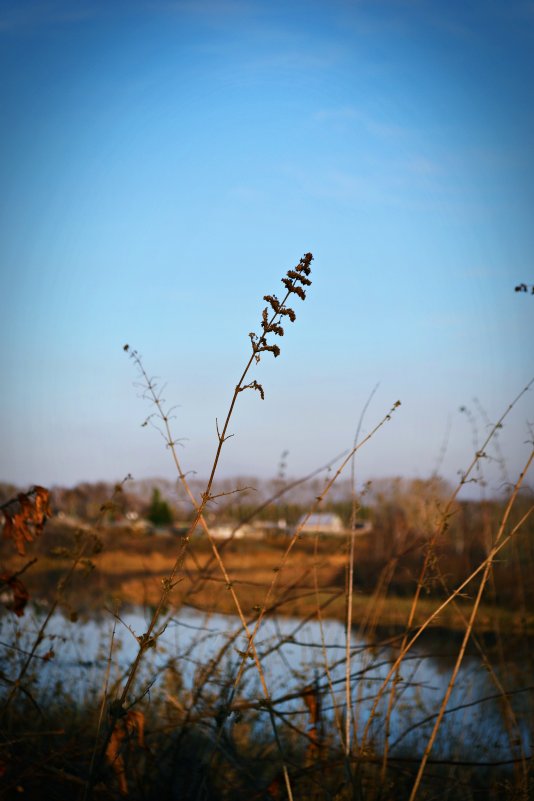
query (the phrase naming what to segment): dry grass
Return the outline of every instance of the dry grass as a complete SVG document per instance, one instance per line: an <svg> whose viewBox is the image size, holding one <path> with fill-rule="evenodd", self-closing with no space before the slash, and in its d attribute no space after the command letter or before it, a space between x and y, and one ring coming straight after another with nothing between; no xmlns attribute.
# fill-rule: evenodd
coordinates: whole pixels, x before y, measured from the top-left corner
<svg viewBox="0 0 534 801"><path fill-rule="evenodd" d="M281 324L296 320L288 300L305 299L310 282L311 253L282 279L286 296L266 295L259 333L250 335L251 353L235 386L227 413L218 426L213 464L203 493L195 496L179 458L166 404L137 352L125 346L137 368L143 390L153 409L149 419L160 431L175 465L177 480L191 505L192 521L184 537L154 545L136 538L116 545L103 523L116 498L103 505L94 529L75 532L72 543L56 548L54 559L32 542L40 559L23 563L25 545L43 528L43 515L28 494L3 505L7 528L19 551L3 559L3 589L19 595L11 605L17 614L24 613L25 573L33 577L33 595L46 604L46 611L36 622L28 643L14 626L0 676L7 691L2 708L3 734L0 773L6 778L2 797L37 798L46 785L47 797L168 799L361 799L365 801L445 797L453 801L482 797L527 799L532 789L528 722L520 723L512 698L531 688L509 689L506 673L515 656L507 653L503 631L525 634L534 621L534 615L524 607L519 625L515 613L485 601L486 584L494 587L495 562L504 559L524 530L534 506L513 517L531 454L495 526L488 526L486 547L476 561L451 579L443 554L458 494L477 474L488 447L518 398L504 411L445 503L418 503L426 518L426 535L414 538L407 529L375 573L374 589L358 590L358 572L370 557L365 543L306 540L302 521L283 543L222 543L213 538L206 514L217 497L215 477L240 393L249 390L263 400L265 388L252 376L262 358L280 355L275 338L284 334ZM435 741L449 717L451 697L471 642L493 685L509 746L508 759L471 762L463 753L434 759ZM57 610L63 609L75 620L75 605L90 608L99 599L114 627L105 649L106 669L99 697L77 705L65 679L43 694L38 677L56 658L57 635L48 634ZM430 716L420 700L430 729L417 722L402 734L421 728L419 753L395 750L389 723L408 686L414 690L413 703L424 696L425 682L407 682L420 640L431 628L458 632L458 638L447 637L453 650L445 691ZM179 638L171 655L162 641L183 606L234 615L215 654L201 659ZM317 620L321 634L314 647L321 660L296 669L280 649L295 636L281 636L266 648L262 638L269 618L283 615ZM307 514L323 509L334 484L353 465L356 453L390 421L400 405L397 400L366 436L335 463ZM325 625L328 617L348 621L346 644L339 652L326 642ZM288 687L274 695L267 661L274 652L286 663ZM140 632L127 624L116 598L145 606L147 617ZM119 665L117 627L134 640L134 653L126 667ZM391 592L400 570L410 593ZM488 630L496 637L496 657L482 635ZM477 698L458 707L466 712L487 702ZM352 523L356 520L359 500L354 497ZM150 661L154 655L168 655L165 662ZM352 643L353 625L362 642ZM192 685L184 679L193 664ZM208 637L200 627L196 642Z"/></svg>

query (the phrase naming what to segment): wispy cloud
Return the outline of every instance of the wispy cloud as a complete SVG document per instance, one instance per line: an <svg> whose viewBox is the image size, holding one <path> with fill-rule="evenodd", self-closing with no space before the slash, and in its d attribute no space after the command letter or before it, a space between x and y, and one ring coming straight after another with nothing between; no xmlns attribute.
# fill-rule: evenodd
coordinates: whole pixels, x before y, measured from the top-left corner
<svg viewBox="0 0 534 801"><path fill-rule="evenodd" d="M66 0L51 0L44 2L37 0L26 2L4 3L0 9L0 32L15 33L59 25L74 24L98 17L108 17L114 13L163 15L170 14L195 15L216 23L219 19L238 16L242 18L248 14L252 14L256 8L255 4L246 0L202 0L196 3L191 0L172 0L148 3L143 0L132 0L124 5L122 9L112 4L107 5L91 1L75 4Z"/></svg>
<svg viewBox="0 0 534 801"><path fill-rule="evenodd" d="M250 203L248 202L254 203L265 198L265 193L256 187L240 184L228 188L227 197L241 202Z"/></svg>
<svg viewBox="0 0 534 801"><path fill-rule="evenodd" d="M443 166L437 162L429 158L422 155L415 155L405 161L404 166L407 171L415 175L426 177L436 176L443 172Z"/></svg>
<svg viewBox="0 0 534 801"><path fill-rule="evenodd" d="M75 24L85 21L98 15L102 7L88 3L81 6L76 6L59 2L36 2L21 3L14 4L9 7L0 9L0 32L10 34L38 29L44 27L52 27L56 25Z"/></svg>
<svg viewBox="0 0 534 801"><path fill-rule="evenodd" d="M353 170L337 168L309 171L298 169L291 165L287 165L284 171L289 176L292 183L297 186L302 193L311 197L352 205L361 206L380 204L388 206L395 205L401 202L399 196L392 191L391 185L376 176Z"/></svg>
<svg viewBox="0 0 534 801"><path fill-rule="evenodd" d="M388 120L380 120L374 117L365 111L354 106L341 106L343 107L324 109L319 110L312 115L313 119L319 122L339 124L350 123L361 125L372 135L382 138L393 138L404 136L409 133L408 129L402 125Z"/></svg>
<svg viewBox="0 0 534 801"><path fill-rule="evenodd" d="M162 0L158 2L145 3L145 10L154 13L183 14L187 14L209 18L213 20L223 17L241 16L252 14L256 8L255 4L246 0Z"/></svg>

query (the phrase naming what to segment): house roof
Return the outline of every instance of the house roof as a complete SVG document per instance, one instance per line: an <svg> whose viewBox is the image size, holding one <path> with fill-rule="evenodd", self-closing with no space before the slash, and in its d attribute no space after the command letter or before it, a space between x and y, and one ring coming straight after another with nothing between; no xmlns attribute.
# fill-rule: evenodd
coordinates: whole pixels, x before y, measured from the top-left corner
<svg viewBox="0 0 534 801"><path fill-rule="evenodd" d="M308 517L305 515L300 518L299 525L303 525L311 527L327 526L328 527L343 525L341 519L337 514L331 513L314 513Z"/></svg>

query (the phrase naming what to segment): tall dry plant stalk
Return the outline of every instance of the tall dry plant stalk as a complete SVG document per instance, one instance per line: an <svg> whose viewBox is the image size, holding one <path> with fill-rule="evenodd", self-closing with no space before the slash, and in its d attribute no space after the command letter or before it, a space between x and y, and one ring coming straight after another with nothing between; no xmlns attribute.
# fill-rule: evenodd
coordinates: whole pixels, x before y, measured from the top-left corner
<svg viewBox="0 0 534 801"><path fill-rule="evenodd" d="M229 589L242 625L249 640L248 647L255 661L266 702L269 708L271 723L282 762L282 768L288 796L292 800L292 792L289 777L270 704L270 696L263 670L240 603L217 546L209 531L204 515L204 511L208 503L218 497L212 494L214 480L235 407L240 393L248 389L255 391L264 399L264 388L256 379L248 380L250 369L259 363L263 354L271 352L276 359L280 353L280 347L271 341L272 336L282 337L285 333L281 323L287 318L293 323L296 318L295 312L288 304L290 297L295 296L304 301L306 297L306 289L310 284L312 254L306 252L294 269L288 270L282 281L286 291L281 301L276 295L265 295L268 306L263 309L260 333L250 333L251 354L235 387L222 428L217 425L218 442L209 477L200 501L196 499L190 487L177 455L176 444L171 431L169 417L154 381L148 377L138 353L125 345L124 350L129 353L137 366L145 383L145 390L149 398L154 404L181 483L195 510L194 519L179 551L170 574L163 580L161 595L145 633L138 638L139 648L119 697L111 707L111 722L103 744L101 754L105 753L118 720L126 714L127 700L144 654L153 645L163 630L155 631L160 616L176 583L190 538L200 524L209 540L213 553ZM92 787L95 778L94 771L90 781Z"/></svg>
<svg viewBox="0 0 534 801"><path fill-rule="evenodd" d="M142 378L145 395L156 406L156 415L162 427L161 432L171 453L181 483L195 511L194 519L180 549L171 573L163 581L163 591L145 633L138 638L139 648L121 693L111 707L111 722L102 747L103 755L116 722L126 711L128 697L144 653L156 642L165 627L155 630L158 620L178 577L191 536L199 524L211 545L212 553L230 593L247 641L236 676L229 701L230 704L239 686L247 660L251 658L255 664L259 677L276 744L280 755L287 794L290 801L293 797L287 768L278 734L270 695L261 661L255 645L255 639L271 601L280 573L311 514L320 507L333 485L361 447L391 418L392 414L400 405L399 400L364 439L354 445L292 536L281 558L252 627L246 619L233 583L222 558L220 549L211 535L204 513L207 503L221 496L212 494L214 479L224 443L228 438L228 428L240 392L250 389L258 392L263 400L265 390L256 380L247 380L250 367L259 362L263 352L271 352L276 357L280 354L279 346L268 343L267 334L284 335L279 321L287 316L293 323L296 313L286 304L292 293L305 300L304 287L309 285L311 254L306 254L294 270L290 270L282 281L288 291L281 302L275 295L266 295L264 299L270 304L271 317L268 308L263 309L260 335L250 334L252 353L235 388L222 429L217 426L218 443L209 479L199 501L195 498L179 459L170 426L169 414L164 407L164 402L153 379L147 375L139 353L124 346L136 365Z"/></svg>
<svg viewBox="0 0 534 801"><path fill-rule="evenodd" d="M415 801L425 768L432 749L460 669L468 642L471 635L482 597L487 584L494 557L490 556L485 562L484 568L476 596L458 655L431 734L423 755L409 801ZM534 458L534 450L532 450L523 470L515 484L503 516L492 550L496 553L509 518L510 514L526 475ZM526 781L523 790L523 798L527 799L527 788ZM530 511L534 510L533 505Z"/></svg>
<svg viewBox="0 0 534 801"><path fill-rule="evenodd" d="M472 581L494 561L496 555L510 542L534 509L532 506L507 536L496 542L485 559L470 574L437 608L417 629L413 634L404 639L398 656L393 663L378 691L360 742L360 753L364 753L370 727L376 715L377 708L392 678L397 672L405 657L422 634L446 607L454 601ZM480 459L484 457L486 449L496 432L500 430L505 419L524 394L528 391L534 382L534 378L520 392L508 406L489 433L480 450L476 452L466 471L462 475L460 481L452 493L442 513L437 527L429 543L410 610L406 632L409 632L415 616L415 612L424 584L425 576L431 562L433 543L447 530L452 505L464 485L468 482ZM518 497L516 492L512 498Z"/></svg>
<svg viewBox="0 0 534 801"><path fill-rule="evenodd" d="M217 423L217 444L207 483L199 498L195 496L181 463L171 429L170 416L155 380L150 378L137 351L124 347L139 371L145 396L156 409L149 419L157 424L173 459L178 478L193 508L193 520L176 554L172 568L161 584L161 593L144 632L138 635L129 627L137 642L137 652L122 680L110 693L109 686L117 622L123 623L116 609L88 778L84 785L84 800L93 795L101 768L106 762L114 772L122 796L129 792L124 755L128 739L134 736L144 748L144 716L134 708L153 686L154 678L139 690L136 685L144 655L157 644L169 621L164 614L174 589L184 575L184 562L193 532L201 527L211 550L209 565L216 565L231 597L241 626L199 672L191 703L187 707L170 692L166 700L179 712L183 736L187 725L215 717L216 730L211 742L211 756L206 764L214 766L224 734L225 722L231 713L249 709L268 713L280 766L280 780L290 801L294 798L299 774L283 747L282 724L307 743L304 773L311 778L320 771L327 746L322 730L325 714L322 693L330 693L333 716L339 739L338 756L347 776L334 797L363 798L365 787L360 774L361 764L375 762L382 786L387 783L390 752L390 722L396 699L401 666L405 666L415 642L449 604L454 606L469 585L479 577L477 595L468 616L459 610L465 631L439 712L429 718L434 723L411 790L410 801L421 792L423 777L445 715L452 711L449 703L469 641L475 637L475 623L485 588L491 583L493 563L509 542L515 545L515 537L534 508L530 508L509 531L510 514L534 455L533 451L510 496L495 538L490 543L484 560L452 591L439 574L447 596L414 632L417 609L433 565L434 546L446 532L457 495L466 483L483 477L480 466L490 440L495 437L506 416L534 381L529 384L508 407L481 447L476 440L473 460L445 505L429 540L397 655L373 700L369 718L361 734L354 707L362 699L368 665L353 673L356 651L352 644L354 589L356 569L355 530L359 504L355 489L355 455L389 421L400 404L398 400L368 435L359 441L363 417L376 389L372 393L362 413L352 448L330 463L337 466L289 538L253 615L247 615L224 556L224 547L214 539L205 515L208 505L223 494L215 493L215 477L240 393L249 389L264 398L264 388L250 373L267 352L277 357L281 351L274 338L284 334L281 322L296 320L288 301L294 293L303 301L310 281L312 255L308 253L282 280L286 291L282 300L266 294L259 333L249 334L252 351L233 391L221 429ZM303 622L266 649L257 644L263 622L289 590L279 591L280 577L312 514L322 508L335 483L351 465L352 505L345 564L345 638L342 647L344 657L331 662L324 632L317 564L318 536L314 542L313 589L317 609L311 614L319 620L324 677L297 690L272 696L265 674L264 660L292 638ZM78 538L70 567L10 689L6 709L19 692L25 692L24 678L67 585L89 551L91 542ZM411 544L407 537L390 555L373 595L368 614L360 617L361 631L368 631L377 621L379 605L385 601L393 575L403 554L422 545L421 539ZM227 677L216 706L194 712L222 660L233 650L241 657L236 667ZM368 747L369 732L380 700L389 688L383 755L375 756ZM308 728L291 722L277 706L284 701L302 699L308 712ZM252 701L236 698L248 668L258 673L262 696ZM11 535L18 548L22 550L28 537L11 514ZM0 578L12 590L29 563L20 571ZM493 679L509 709L516 731L518 726L504 689L495 674ZM319 472L315 472L278 490L274 499ZM527 764L522 750L524 775L523 798L527 792ZM272 798L278 791L274 783L263 794ZM101 733L106 705L109 717L105 733ZM334 679L333 669L343 666L343 677ZM315 792L324 789L320 779L313 778ZM244 633L245 647L237 649L237 638ZM368 799L380 798L382 790L372 791ZM354 681L359 681L358 700L353 691ZM289 587L296 587L304 572ZM245 521L234 527L235 534Z"/></svg>
<svg viewBox="0 0 534 801"><path fill-rule="evenodd" d="M346 599L345 684L346 715L345 724L345 741L344 746L347 759L351 752L351 728L353 724L352 706L351 655L352 650L353 600L356 526L358 514L360 507L356 493L356 452L366 412L380 384L376 384L369 396L361 412L354 439L353 447L354 451L351 463L351 511L349 541L346 575ZM356 737L356 730L353 735Z"/></svg>

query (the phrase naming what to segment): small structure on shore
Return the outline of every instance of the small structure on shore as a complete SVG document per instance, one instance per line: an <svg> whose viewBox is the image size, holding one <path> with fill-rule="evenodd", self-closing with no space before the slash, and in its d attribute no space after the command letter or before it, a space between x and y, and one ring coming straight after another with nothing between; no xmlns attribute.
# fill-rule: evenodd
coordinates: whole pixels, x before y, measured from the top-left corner
<svg viewBox="0 0 534 801"><path fill-rule="evenodd" d="M300 518L297 524L297 528L303 533L315 533L340 535L345 533L345 528L339 515L332 513L314 513L308 516L305 515Z"/></svg>
<svg viewBox="0 0 534 801"><path fill-rule="evenodd" d="M297 529L303 534L318 534L340 536L351 533L351 529L344 526L341 517L334 513L314 513L309 516L303 515L299 520L297 524ZM368 533L372 530L372 525L370 521L357 520L355 524L354 531L355 535L360 535Z"/></svg>

